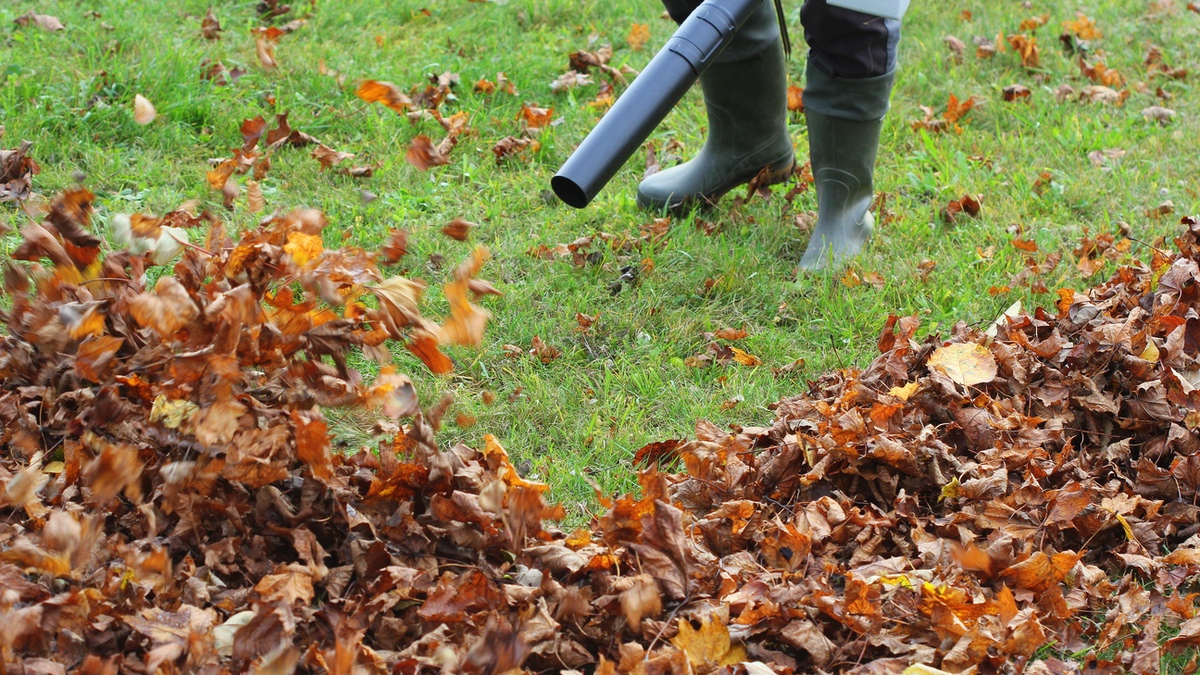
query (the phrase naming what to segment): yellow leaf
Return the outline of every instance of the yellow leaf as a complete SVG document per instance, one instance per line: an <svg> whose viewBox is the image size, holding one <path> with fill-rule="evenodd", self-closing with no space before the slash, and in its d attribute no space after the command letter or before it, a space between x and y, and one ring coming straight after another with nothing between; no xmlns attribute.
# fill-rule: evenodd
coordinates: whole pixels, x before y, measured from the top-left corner
<svg viewBox="0 0 1200 675"><path fill-rule="evenodd" d="M288 235L287 243L283 246L284 251L290 255L296 264L302 266L311 260L318 258L324 250L323 243L319 236L298 232L293 232Z"/></svg>
<svg viewBox="0 0 1200 675"><path fill-rule="evenodd" d="M911 396L915 393L919 383L915 381L907 384L901 387L892 387L888 394L907 402Z"/></svg>
<svg viewBox="0 0 1200 675"><path fill-rule="evenodd" d="M908 589L912 589L914 586L911 579L907 576L902 574L896 575L883 575L879 580L882 584L892 586L897 586Z"/></svg>
<svg viewBox="0 0 1200 675"><path fill-rule="evenodd" d="M671 641L673 645L685 653L694 668L707 667L711 669L743 662L747 657L747 653L743 645L732 645L727 627L718 617L711 617L703 622L699 630L694 629L689 621L679 618L679 632Z"/></svg>
<svg viewBox="0 0 1200 675"><path fill-rule="evenodd" d="M1160 357L1160 352L1154 342L1148 340L1146 347L1140 356L1141 359L1148 361L1152 363L1157 363Z"/></svg>
<svg viewBox="0 0 1200 675"><path fill-rule="evenodd" d="M65 469L65 464L61 461L54 461L47 463L43 470L44 473L53 474L57 474L62 473Z"/></svg>
<svg viewBox="0 0 1200 675"><path fill-rule="evenodd" d="M159 423L166 428L178 429L199 407L187 400L170 400L164 395L160 394L156 398L152 406L149 419L150 423Z"/></svg>
<svg viewBox="0 0 1200 675"><path fill-rule="evenodd" d="M939 502L949 499L955 498L959 496L959 492L960 484L956 475L947 485L943 486L939 498Z"/></svg>
<svg viewBox="0 0 1200 675"><path fill-rule="evenodd" d="M1128 541L1137 541L1129 523L1122 514L1106 506L1104 508L1110 512L1118 521L1122 526Z"/></svg>
<svg viewBox="0 0 1200 675"><path fill-rule="evenodd" d="M986 347L975 343L956 343L936 349L928 360L928 366L940 370L956 383L966 386L971 386L989 382L995 378L997 373L997 364L994 357Z"/></svg>
<svg viewBox="0 0 1200 675"><path fill-rule="evenodd" d="M762 364L762 360L756 356L748 353L736 347L731 347L735 360L743 365L750 366L757 366Z"/></svg>

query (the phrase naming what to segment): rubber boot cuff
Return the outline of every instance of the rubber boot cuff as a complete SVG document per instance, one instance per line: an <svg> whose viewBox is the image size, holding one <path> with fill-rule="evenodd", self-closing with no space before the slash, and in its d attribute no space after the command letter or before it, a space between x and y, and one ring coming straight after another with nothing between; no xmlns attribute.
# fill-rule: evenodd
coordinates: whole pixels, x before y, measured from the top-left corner
<svg viewBox="0 0 1200 675"><path fill-rule="evenodd" d="M825 73L809 61L806 68L806 82L803 96L805 109L831 117L864 122L882 120L889 108L889 95L895 79L895 69L885 74L870 78L854 79L833 77Z"/></svg>

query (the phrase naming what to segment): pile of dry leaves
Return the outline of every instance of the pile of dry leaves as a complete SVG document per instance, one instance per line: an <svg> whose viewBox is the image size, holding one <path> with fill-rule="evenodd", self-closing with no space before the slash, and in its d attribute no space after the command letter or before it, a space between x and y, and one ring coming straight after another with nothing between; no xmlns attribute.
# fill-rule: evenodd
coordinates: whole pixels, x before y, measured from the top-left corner
<svg viewBox="0 0 1200 675"><path fill-rule="evenodd" d="M1056 311L1014 312L988 334L961 326L949 338L916 341L917 319L891 317L868 368L826 374L804 395L778 402L773 425L728 433L702 422L693 440L656 443L640 451L642 494L604 502L607 511L588 528L566 534L544 522L562 515L543 498L547 486L523 480L491 436L482 448L436 446L437 414L421 415L409 379L387 368L370 383L346 363L352 348L386 362L388 340L401 340L436 370L451 366L439 344L477 344L488 315L469 296L491 286L474 278L486 256L476 251L445 287L452 315L439 324L419 313L422 283L380 271L404 253L402 232L380 253L322 247L322 214L303 210L268 218L235 241L208 215L130 216L125 235L148 252L103 252L89 225L91 195L81 188L56 199L43 223L28 225L4 277L6 334L0 344L0 419L6 451L0 466L0 662L12 673L302 672L897 673L916 663L951 672L1157 672L1164 652L1186 652L1200 637L1192 580L1200 564L1200 437L1200 221L1185 220L1176 255L1160 252L1087 292L1062 291ZM372 452L332 454L322 408L360 405L408 422ZM181 245L182 259L148 291L147 274L180 228L208 227L204 245ZM655 467L667 458L684 472L669 476Z"/></svg>

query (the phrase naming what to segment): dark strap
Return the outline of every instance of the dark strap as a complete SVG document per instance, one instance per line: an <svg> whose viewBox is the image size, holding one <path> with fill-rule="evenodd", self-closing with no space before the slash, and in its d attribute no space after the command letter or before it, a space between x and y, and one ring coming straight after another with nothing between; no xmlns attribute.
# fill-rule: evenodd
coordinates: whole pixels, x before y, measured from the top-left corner
<svg viewBox="0 0 1200 675"><path fill-rule="evenodd" d="M778 21L781 38L785 54L785 58L790 57L791 51L790 39L787 28L784 12L782 5L782 0L774 0Z"/></svg>

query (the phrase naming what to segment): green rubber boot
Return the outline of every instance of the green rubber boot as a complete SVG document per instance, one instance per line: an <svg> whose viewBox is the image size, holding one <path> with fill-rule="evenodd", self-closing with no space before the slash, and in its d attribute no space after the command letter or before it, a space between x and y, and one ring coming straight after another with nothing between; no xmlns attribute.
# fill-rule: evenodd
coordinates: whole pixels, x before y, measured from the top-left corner
<svg viewBox="0 0 1200 675"><path fill-rule="evenodd" d="M640 207L656 211L687 209L697 205L714 203L731 189L749 182L766 167L765 185L787 180L794 168L794 153L787 127L787 81L784 52L773 2L764 2L735 36L718 61L709 67L700 77L708 120L708 136L700 153L692 160L649 176L638 187L637 202Z"/></svg>
<svg viewBox="0 0 1200 675"><path fill-rule="evenodd" d="M812 84L806 89L805 97L811 164L818 206L818 219L807 249L800 263L801 270L817 270L846 261L860 252L873 231L873 218L869 211L873 198L873 175L883 118L893 81L893 73L862 80L839 80L822 74L809 67L807 82L816 84L815 99L809 94ZM820 93L829 90L837 91L836 98L851 96L860 110L871 111L865 116L879 118L863 121L822 113Z"/></svg>

